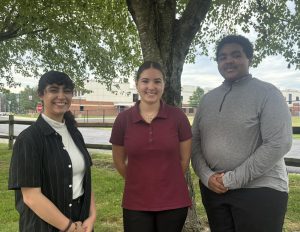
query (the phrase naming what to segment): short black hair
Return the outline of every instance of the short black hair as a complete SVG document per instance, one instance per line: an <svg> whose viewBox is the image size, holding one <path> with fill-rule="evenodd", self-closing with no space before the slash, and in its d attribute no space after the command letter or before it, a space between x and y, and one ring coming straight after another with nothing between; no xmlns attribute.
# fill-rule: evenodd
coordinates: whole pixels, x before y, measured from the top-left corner
<svg viewBox="0 0 300 232"><path fill-rule="evenodd" d="M136 83L139 79L142 72L147 69L153 68L158 70L162 73L164 81L165 81L166 77L165 79L165 74L163 69L161 65L157 62L153 61L146 61L144 62L140 65L135 78Z"/></svg>
<svg viewBox="0 0 300 232"><path fill-rule="evenodd" d="M44 91L48 84L49 85L54 84L66 86L64 87L71 89L73 92L74 88L74 84L70 77L66 74L67 73L52 70L43 74L40 79L38 85L38 95L42 96L44 93Z"/></svg>
<svg viewBox="0 0 300 232"><path fill-rule="evenodd" d="M251 42L245 37L240 35L228 35L223 38L217 43L216 56L216 60L218 60L218 56L220 51L225 44L230 44L235 43L240 45L245 53L248 59L252 60L253 56L253 46Z"/></svg>

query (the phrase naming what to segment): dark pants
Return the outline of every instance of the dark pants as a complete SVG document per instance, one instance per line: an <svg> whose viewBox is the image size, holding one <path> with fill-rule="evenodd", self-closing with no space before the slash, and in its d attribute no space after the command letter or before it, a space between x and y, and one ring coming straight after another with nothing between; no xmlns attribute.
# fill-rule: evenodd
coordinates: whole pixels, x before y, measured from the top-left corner
<svg viewBox="0 0 300 232"><path fill-rule="evenodd" d="M203 204L206 210L211 231L212 232L281 232L287 207L288 195L286 192L282 192L269 188L253 188L230 190L224 194L217 194L210 190L201 183L200 186Z"/></svg>
<svg viewBox="0 0 300 232"><path fill-rule="evenodd" d="M76 199L72 200L71 215L71 220L75 222L80 220L80 215L82 207L84 196L84 195Z"/></svg>
<svg viewBox="0 0 300 232"><path fill-rule="evenodd" d="M154 212L152 211L138 211L123 209L124 232L181 232L187 216L188 208L186 207L184 208Z"/></svg>

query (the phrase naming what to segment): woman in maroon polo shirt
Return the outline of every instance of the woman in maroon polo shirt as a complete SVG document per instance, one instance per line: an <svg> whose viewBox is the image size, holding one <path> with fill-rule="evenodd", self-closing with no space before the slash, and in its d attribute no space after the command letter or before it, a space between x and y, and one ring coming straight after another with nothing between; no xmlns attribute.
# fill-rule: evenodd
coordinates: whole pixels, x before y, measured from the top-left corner
<svg viewBox="0 0 300 232"><path fill-rule="evenodd" d="M189 197L188 188L184 176L184 174L189 165L191 149L191 138L192 136L190 124L184 113L178 108L164 104L161 98L164 91L165 81L165 75L162 68L158 63L150 61L146 61L139 67L136 78L136 87L141 99L136 104L136 105L125 111L120 113L116 119L113 127L110 141L113 145L113 158L115 166L118 171L125 179L125 186L122 205L123 209L124 232L180 232L184 224L191 201Z"/></svg>

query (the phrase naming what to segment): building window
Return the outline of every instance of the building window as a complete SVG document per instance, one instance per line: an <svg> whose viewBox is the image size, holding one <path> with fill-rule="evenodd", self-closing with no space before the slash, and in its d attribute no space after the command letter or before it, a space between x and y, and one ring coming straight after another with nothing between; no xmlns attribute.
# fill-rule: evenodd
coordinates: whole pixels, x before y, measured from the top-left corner
<svg viewBox="0 0 300 232"><path fill-rule="evenodd" d="M296 101L299 101L299 96L296 96Z"/></svg>
<svg viewBox="0 0 300 232"><path fill-rule="evenodd" d="M83 92L80 90L76 90L76 88L73 92L73 96L75 97L79 97L82 96Z"/></svg>

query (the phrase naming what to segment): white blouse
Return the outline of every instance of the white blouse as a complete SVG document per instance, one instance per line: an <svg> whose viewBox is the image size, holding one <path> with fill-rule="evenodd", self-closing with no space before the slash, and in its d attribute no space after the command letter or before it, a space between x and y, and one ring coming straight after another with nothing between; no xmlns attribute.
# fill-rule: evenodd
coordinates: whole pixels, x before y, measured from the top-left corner
<svg viewBox="0 0 300 232"><path fill-rule="evenodd" d="M84 158L82 154L74 142L65 124L65 122L61 123L54 120L48 117L44 114L42 114L43 119L58 133L61 135L63 144L65 147L70 157L72 164L73 170L72 168L73 174L73 185L71 186L73 191L73 199L75 199L81 196L84 192L83 185L83 181L85 170L85 165Z"/></svg>

